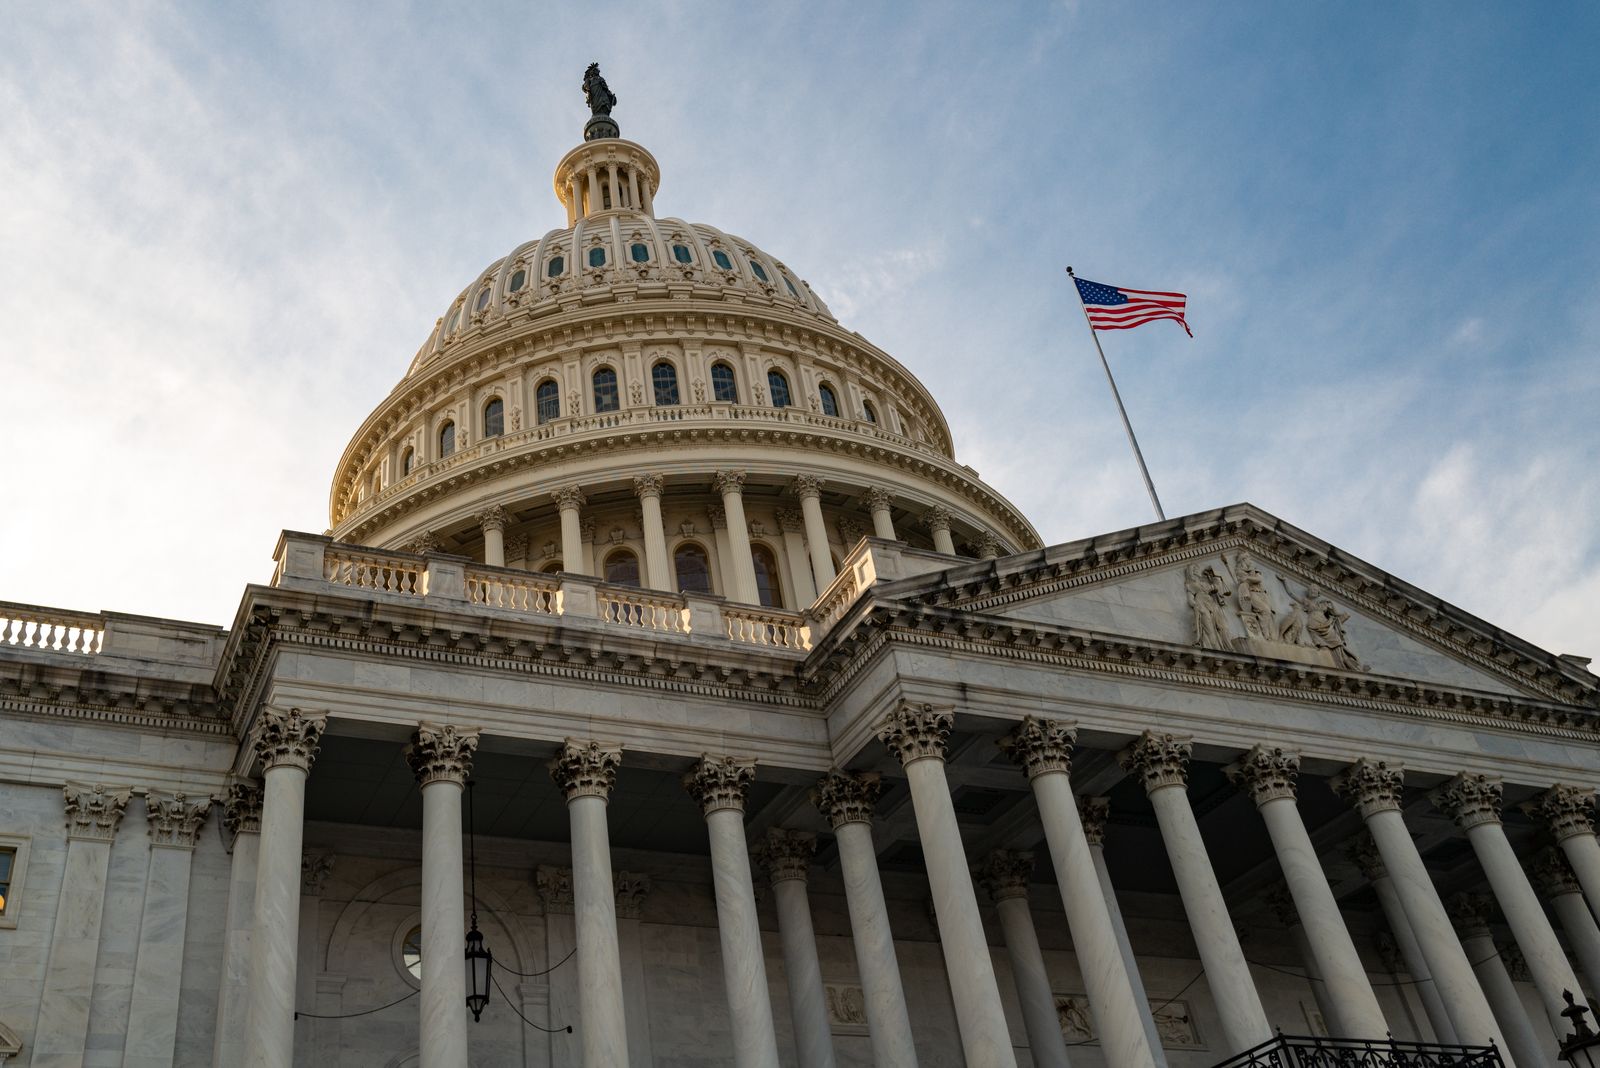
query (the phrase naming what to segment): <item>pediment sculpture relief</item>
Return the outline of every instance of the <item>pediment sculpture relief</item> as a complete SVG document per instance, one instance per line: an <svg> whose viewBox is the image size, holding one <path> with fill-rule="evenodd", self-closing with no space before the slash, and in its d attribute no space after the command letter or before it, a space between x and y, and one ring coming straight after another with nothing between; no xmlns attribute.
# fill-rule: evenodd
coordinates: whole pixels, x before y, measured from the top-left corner
<svg viewBox="0 0 1600 1068"><path fill-rule="evenodd" d="M1350 647L1345 627L1351 617L1317 587L1310 584L1297 594L1283 578L1275 576L1289 605L1281 613L1266 577L1249 554L1242 551L1221 557L1222 572L1213 564L1191 563L1184 570L1184 585L1194 624L1193 643L1198 647L1237 652L1347 670L1365 670L1365 666Z"/></svg>

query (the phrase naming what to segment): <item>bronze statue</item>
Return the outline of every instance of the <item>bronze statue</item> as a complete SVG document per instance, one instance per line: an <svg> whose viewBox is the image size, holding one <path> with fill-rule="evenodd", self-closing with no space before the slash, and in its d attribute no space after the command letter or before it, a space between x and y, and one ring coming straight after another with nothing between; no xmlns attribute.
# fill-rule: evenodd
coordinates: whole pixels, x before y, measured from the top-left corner
<svg viewBox="0 0 1600 1068"><path fill-rule="evenodd" d="M617 97L610 90L596 63L589 64L584 76L583 89L593 116L610 116L611 110L617 103Z"/></svg>

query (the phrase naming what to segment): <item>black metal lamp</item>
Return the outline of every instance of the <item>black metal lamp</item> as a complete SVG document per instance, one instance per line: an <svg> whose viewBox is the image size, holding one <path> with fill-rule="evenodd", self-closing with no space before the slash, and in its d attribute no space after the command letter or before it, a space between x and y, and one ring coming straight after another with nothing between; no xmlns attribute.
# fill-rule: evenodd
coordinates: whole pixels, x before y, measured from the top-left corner
<svg viewBox="0 0 1600 1068"><path fill-rule="evenodd" d="M492 954L485 946L483 937L477 926L475 883L475 819L473 801L473 783L467 783L468 794L469 846L469 871L473 904L470 928L466 936L465 955L467 990L466 1004L472 1013L475 1022L479 1022L490 997Z"/></svg>
<svg viewBox="0 0 1600 1068"><path fill-rule="evenodd" d="M1600 1068L1600 1037L1583 1019L1590 1009L1585 1005L1577 1004L1571 991L1564 989L1563 994L1567 1006L1560 1015L1572 1021L1573 1032L1561 1041L1560 1059L1567 1062L1575 1068Z"/></svg>

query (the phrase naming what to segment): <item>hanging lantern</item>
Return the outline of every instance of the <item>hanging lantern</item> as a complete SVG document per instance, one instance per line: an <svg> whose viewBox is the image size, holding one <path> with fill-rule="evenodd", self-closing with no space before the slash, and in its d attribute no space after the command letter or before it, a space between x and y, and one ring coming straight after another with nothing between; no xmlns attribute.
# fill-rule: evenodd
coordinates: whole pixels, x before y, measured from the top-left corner
<svg viewBox="0 0 1600 1068"><path fill-rule="evenodd" d="M470 930L466 936L465 956L467 985L466 1003L476 1021L480 1021L481 1013L488 1003L491 978L492 954L484 945L483 935L478 930L474 911Z"/></svg>
<svg viewBox="0 0 1600 1068"><path fill-rule="evenodd" d="M1561 1014L1572 1022L1574 1032L1562 1040L1559 1058L1575 1068L1600 1068L1600 1038L1583 1018L1589 1010L1587 1006L1576 1004L1571 991L1563 991L1567 1007Z"/></svg>

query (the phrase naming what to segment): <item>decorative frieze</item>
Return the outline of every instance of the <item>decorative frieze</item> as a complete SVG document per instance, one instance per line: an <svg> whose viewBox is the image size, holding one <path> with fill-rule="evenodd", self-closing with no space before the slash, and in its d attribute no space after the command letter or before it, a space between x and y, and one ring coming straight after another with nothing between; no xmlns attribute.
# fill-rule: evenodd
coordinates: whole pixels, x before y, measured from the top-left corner
<svg viewBox="0 0 1600 1068"><path fill-rule="evenodd" d="M659 499L662 495L664 486L664 477L658 474L645 474L633 477L634 491L641 500L650 497Z"/></svg>
<svg viewBox="0 0 1600 1068"><path fill-rule="evenodd" d="M1581 892L1581 887L1565 855L1557 848L1546 848L1537 855L1531 867L1531 872L1543 895L1553 898L1564 894Z"/></svg>
<svg viewBox="0 0 1600 1068"><path fill-rule="evenodd" d="M265 771L280 766L293 766L309 773L319 751L320 740L326 728L327 718L326 713L313 713L294 708L283 712L263 706L255 732L254 750Z"/></svg>
<svg viewBox="0 0 1600 1068"><path fill-rule="evenodd" d="M618 919L640 919L644 901L652 888L652 882L649 876L645 874L623 871L616 871L613 876L616 915ZM567 890L570 898L570 884Z"/></svg>
<svg viewBox="0 0 1600 1068"><path fill-rule="evenodd" d="M229 785L223 798L223 824L234 838L243 833L260 833L263 793L261 785L253 782L237 782Z"/></svg>
<svg viewBox="0 0 1600 1068"><path fill-rule="evenodd" d="M1258 807L1269 801L1284 798L1295 800L1297 792L1297 778L1300 765L1300 755L1282 748L1258 745L1249 750L1240 760L1223 769L1229 780L1247 792Z"/></svg>
<svg viewBox="0 0 1600 1068"><path fill-rule="evenodd" d="M496 505L476 514L476 518L482 531L503 531L510 523L510 516L503 507Z"/></svg>
<svg viewBox="0 0 1600 1068"><path fill-rule="evenodd" d="M743 812L748 787L755 777L755 762L740 760L730 756L714 757L706 753L695 766L683 779L684 787L701 806L705 816L724 809Z"/></svg>
<svg viewBox="0 0 1600 1068"><path fill-rule="evenodd" d="M1397 811L1401 808L1403 789L1403 768L1399 765L1363 757L1332 779L1330 785L1334 792L1352 803L1364 819L1385 811Z"/></svg>
<svg viewBox="0 0 1600 1068"><path fill-rule="evenodd" d="M820 499L823 487L822 480L814 475L803 474L795 477L791 484L791 493L800 500L811 499Z"/></svg>
<svg viewBox="0 0 1600 1068"><path fill-rule="evenodd" d="M994 902L998 902L1010 898L1027 898L1029 881L1035 866L1034 854L1028 851L994 850L985 859L975 874L980 885Z"/></svg>
<svg viewBox="0 0 1600 1068"><path fill-rule="evenodd" d="M305 854L302 859L302 895L320 896L335 865L335 856L331 854Z"/></svg>
<svg viewBox="0 0 1600 1068"><path fill-rule="evenodd" d="M787 880L806 880L809 868L816 850L816 836L808 832L773 827L769 829L755 851L757 859L766 869L773 884Z"/></svg>
<svg viewBox="0 0 1600 1068"><path fill-rule="evenodd" d="M1078 796L1077 803L1081 822L1087 843L1092 847L1103 846L1106 826L1109 818L1110 799L1106 797L1090 797Z"/></svg>
<svg viewBox="0 0 1600 1068"><path fill-rule="evenodd" d="M480 729L447 724L432 724L424 722L419 724L405 750L405 757L421 788L440 781L463 784L471 773L472 760L480 740Z"/></svg>
<svg viewBox="0 0 1600 1068"><path fill-rule="evenodd" d="M1522 806L1526 813L1545 822L1558 842L1577 835L1594 833L1595 790L1591 787L1580 787L1558 784Z"/></svg>
<svg viewBox="0 0 1600 1068"><path fill-rule="evenodd" d="M876 736L904 766L922 759L945 760L947 753L948 739L953 727L953 712L936 708L930 704L905 703L888 715Z"/></svg>
<svg viewBox="0 0 1600 1068"><path fill-rule="evenodd" d="M571 869L540 865L535 872L535 887L547 915L572 915L574 911L574 895Z"/></svg>
<svg viewBox="0 0 1600 1068"><path fill-rule="evenodd" d="M569 802L578 797L594 796L607 801L614 786L622 754L621 746L605 745L596 741L583 742L568 738L549 766L552 777Z"/></svg>
<svg viewBox="0 0 1600 1068"><path fill-rule="evenodd" d="M819 780L809 797L834 829L853 822L871 824L874 806L884 790L880 775L873 772L833 772Z"/></svg>
<svg viewBox="0 0 1600 1068"><path fill-rule="evenodd" d="M999 739L997 744L1008 757L1023 770L1030 781L1038 775L1050 772L1070 773L1072 752L1076 742L1077 728L1075 723L1067 720L1040 718L1027 716L1011 731Z"/></svg>
<svg viewBox="0 0 1600 1068"><path fill-rule="evenodd" d="M108 787L102 784L84 784L68 782L63 788L68 839L111 842L114 837L132 794L131 787Z"/></svg>
<svg viewBox="0 0 1600 1068"><path fill-rule="evenodd" d="M1166 787L1187 788L1187 770L1192 750L1192 739L1174 734L1151 731L1145 731L1138 740L1119 754L1119 761L1126 770L1138 776L1147 793Z"/></svg>
<svg viewBox="0 0 1600 1068"><path fill-rule="evenodd" d="M559 510L580 509L586 504L586 498L579 487L574 485L562 487L552 491L551 496Z"/></svg>
<svg viewBox="0 0 1600 1068"><path fill-rule="evenodd" d="M1463 830L1489 823L1497 824L1501 823L1502 785L1500 778L1481 774L1461 773L1430 793L1430 799L1436 808L1448 816Z"/></svg>
<svg viewBox="0 0 1600 1068"><path fill-rule="evenodd" d="M191 849L195 846L197 834L210 809L212 799L208 797L192 802L181 791L166 798L154 791L146 793L147 827L152 845Z"/></svg>
<svg viewBox="0 0 1600 1068"><path fill-rule="evenodd" d="M746 472L737 470L722 470L715 473L712 480L713 489L720 495L726 495L730 493L740 493L746 479Z"/></svg>

